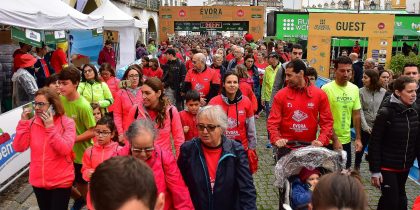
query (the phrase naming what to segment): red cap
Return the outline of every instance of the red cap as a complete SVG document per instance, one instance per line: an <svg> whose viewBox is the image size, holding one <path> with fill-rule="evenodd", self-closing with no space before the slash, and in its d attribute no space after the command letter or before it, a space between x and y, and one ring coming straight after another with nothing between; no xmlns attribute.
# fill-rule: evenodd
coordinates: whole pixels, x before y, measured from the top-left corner
<svg viewBox="0 0 420 210"><path fill-rule="evenodd" d="M310 176L314 174L318 174L318 175L320 174L319 170L315 169L311 170L306 168L307 167L302 168L299 174L300 181L304 183Z"/></svg>
<svg viewBox="0 0 420 210"><path fill-rule="evenodd" d="M252 42L251 41L253 38L252 34L248 33L244 35L244 39L248 42Z"/></svg>
<svg viewBox="0 0 420 210"><path fill-rule="evenodd" d="M14 59L15 59L14 64L15 62L15 67L20 68L24 68L33 66L36 62L37 60L34 56L24 53L26 54L21 54L17 55Z"/></svg>

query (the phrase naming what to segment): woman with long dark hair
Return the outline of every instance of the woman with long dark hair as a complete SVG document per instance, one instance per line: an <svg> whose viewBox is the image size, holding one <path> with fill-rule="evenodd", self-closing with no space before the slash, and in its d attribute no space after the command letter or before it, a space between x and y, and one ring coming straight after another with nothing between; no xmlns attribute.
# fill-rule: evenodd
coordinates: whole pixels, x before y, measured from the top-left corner
<svg viewBox="0 0 420 210"><path fill-rule="evenodd" d="M369 169L372 174L371 179L372 185L380 189L382 193L378 205L378 210L403 210L407 209L407 198L405 190L405 185L410 169L413 165L415 158L420 159L420 142L418 138L419 126L419 115L418 108L415 102L416 100L417 81L412 78L406 76L402 76L394 81L394 90L393 94L385 99L375 119L368 149L369 159Z"/></svg>
<svg viewBox="0 0 420 210"><path fill-rule="evenodd" d="M93 103L98 104L101 108L104 113L107 109L114 101L112 94L107 84L99 79L99 75L97 71L95 66L91 64L85 64L82 69L82 78L77 90L89 103Z"/></svg>
<svg viewBox="0 0 420 210"><path fill-rule="evenodd" d="M371 135L373 124L376 117L377 112L381 104L386 92L386 90L380 86L378 73L374 70L365 70L363 74L362 80L364 87L360 88L359 95L360 93L361 111L361 128L362 126L361 135L361 140L364 148L360 151L356 152L355 159L355 168L358 172L360 166L365 149L369 142Z"/></svg>
<svg viewBox="0 0 420 210"><path fill-rule="evenodd" d="M100 67L99 69L99 73L104 82L106 82L107 85L111 92L113 99L115 100L117 93L119 90L119 89L118 85L120 81L115 75L115 71L111 65L107 63L103 63ZM109 112L113 112L114 106L114 104L113 104L109 106L108 109Z"/></svg>

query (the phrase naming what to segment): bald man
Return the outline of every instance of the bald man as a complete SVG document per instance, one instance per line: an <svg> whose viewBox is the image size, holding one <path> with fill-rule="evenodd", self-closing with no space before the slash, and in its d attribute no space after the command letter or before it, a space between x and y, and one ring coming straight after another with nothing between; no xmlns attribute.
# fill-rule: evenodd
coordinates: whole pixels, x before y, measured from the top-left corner
<svg viewBox="0 0 420 210"><path fill-rule="evenodd" d="M190 90L195 90L199 92L201 97L200 101L202 106L204 106L215 96L219 93L221 82L219 75L214 69L210 68L206 65L206 56L202 53L197 53L192 57L193 68L188 71L185 77L185 82L184 91L185 93Z"/></svg>

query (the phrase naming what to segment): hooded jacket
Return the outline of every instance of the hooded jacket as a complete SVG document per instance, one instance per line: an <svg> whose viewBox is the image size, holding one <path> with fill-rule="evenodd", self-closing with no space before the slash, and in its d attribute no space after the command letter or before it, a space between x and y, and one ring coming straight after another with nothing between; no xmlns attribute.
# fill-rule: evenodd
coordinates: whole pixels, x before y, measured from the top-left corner
<svg viewBox="0 0 420 210"><path fill-rule="evenodd" d="M136 95L135 95L130 91L126 89L120 89L117 94L114 104L114 112L113 114L115 123L119 134L123 134L128 129L129 125L133 122L134 118L129 117L130 110L132 109L134 105L139 104L143 104L143 102L142 93L140 89L138 89Z"/></svg>
<svg viewBox="0 0 420 210"><path fill-rule="evenodd" d="M382 170L408 170L412 167L415 157L420 158L420 142L418 138L419 127L418 108L415 103L409 106L404 105L393 93L391 96L385 99L382 106L378 112L373 126L372 133L368 149L369 157L369 168L372 173L378 173Z"/></svg>
<svg viewBox="0 0 420 210"><path fill-rule="evenodd" d="M20 68L13 74L12 78L13 86L13 92L12 97L13 107L17 107L33 101L35 96L35 93L38 89L38 87L35 79L26 69Z"/></svg>
<svg viewBox="0 0 420 210"><path fill-rule="evenodd" d="M82 176L85 181L90 182L90 174L95 170L97 166L106 160L119 155L119 151L122 149L117 142L109 142L108 144L104 145L100 145L96 142L93 146L86 149L83 156L82 163L83 165L81 170ZM92 204L91 201L89 189L88 190L87 196L86 200L88 208L89 209L94 209Z"/></svg>
<svg viewBox="0 0 420 210"><path fill-rule="evenodd" d="M77 90L80 94L80 95L84 96L89 103L99 103L100 107L102 108L106 108L110 106L114 101L112 94L108 86L105 82L89 81L85 81L87 82L80 82L80 83Z"/></svg>
<svg viewBox="0 0 420 210"><path fill-rule="evenodd" d="M181 60L177 58L177 59L169 61L164 65L162 64L163 73L164 73L162 81L165 85L165 88L170 88L176 91L176 99L179 100L182 98L180 94L184 87L184 82L186 75L187 71L185 65Z"/></svg>
<svg viewBox="0 0 420 210"><path fill-rule="evenodd" d="M98 58L98 62L97 60L98 65L103 65L101 64L106 63L110 64L115 70L116 66L115 56L115 52L112 48L110 49L106 48L106 46L104 46L102 50L100 52Z"/></svg>
<svg viewBox="0 0 420 210"><path fill-rule="evenodd" d="M194 210L189 191L184 181L176 162L174 156L170 153L166 151L162 151L159 146L155 145L155 150L151 158L145 161L150 168L152 169L157 187L159 193L165 193L165 210Z"/></svg>
<svg viewBox="0 0 420 210"><path fill-rule="evenodd" d="M279 138L284 138L290 140L295 140L311 142L317 139L325 146L329 144L329 140L332 136L333 123L333 119L328 99L326 93L316 86L311 85L299 90L293 89L288 86L280 90L274 98L273 102L267 122L267 128L270 135L270 142L274 145ZM317 138L318 125L321 128Z"/></svg>
<svg viewBox="0 0 420 210"><path fill-rule="evenodd" d="M256 132L256 128L254 116L253 106L251 102L247 97L242 95L242 91L238 90L234 99L235 100L230 101L226 95L225 90L222 90L222 94L215 97L209 102L209 105L217 105L221 106L226 113L228 118L228 126L225 134L228 139L235 140L241 142L247 152L248 149L255 149L257 141Z"/></svg>
<svg viewBox="0 0 420 210"><path fill-rule="evenodd" d="M30 148L31 150L31 159L29 168L29 181L32 186L46 189L67 188L71 187L74 180L74 168L72 159L73 155L72 149L76 138L75 122L71 119L63 115L54 117L54 126L47 128L45 128L43 121L37 116L29 120L20 120L16 129L16 135L13 142L13 149L17 152L23 152Z"/></svg>
<svg viewBox="0 0 420 210"><path fill-rule="evenodd" d="M182 125L181 121L180 116L175 106L170 105L166 107L166 116L162 128L159 128L159 124L155 123L155 126L158 131L157 137L155 140L155 144L159 146L163 151L167 151L172 154L172 144L171 139L173 139L174 146L176 151L176 157L178 157L179 153L180 146L184 143L185 139ZM136 104L138 105L133 106L128 115L130 116L129 122L133 122L136 119L142 119L147 118L155 122L156 122L157 113L152 110L147 110L140 104Z"/></svg>
<svg viewBox="0 0 420 210"><path fill-rule="evenodd" d="M191 141L185 142L181 147L181 152L178 161L178 165L185 182L189 189L192 201L196 210L256 210L256 191L253 182L253 178L250 172L249 167L248 159L241 143L235 141L229 140L224 136L222 136L222 153L217 165L215 181L212 193L208 170L202 148L201 141L198 137Z"/></svg>

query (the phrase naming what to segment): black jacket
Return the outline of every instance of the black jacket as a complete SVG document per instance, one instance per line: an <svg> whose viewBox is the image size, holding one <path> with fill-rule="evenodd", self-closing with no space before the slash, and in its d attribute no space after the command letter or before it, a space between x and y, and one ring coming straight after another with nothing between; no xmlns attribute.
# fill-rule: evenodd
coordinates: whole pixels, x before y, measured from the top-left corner
<svg viewBox="0 0 420 210"><path fill-rule="evenodd" d="M202 150L200 138L196 138L191 141L186 142L181 146L180 153L178 160L178 165L185 182L189 189L192 201L196 210L256 210L256 192L252 176L249 169L248 158L241 143L227 139L222 135L222 152L217 169L213 193L212 193L208 175L208 171L204 155Z"/></svg>
<svg viewBox="0 0 420 210"><path fill-rule="evenodd" d="M170 61L168 61L164 66L163 64L162 68L164 72L164 75L162 79L165 85L165 88L169 87L174 90L176 91L177 100L178 99L182 98L181 97L180 93L183 88L185 78L186 74L186 67L184 63L179 59L177 57L177 59Z"/></svg>
<svg viewBox="0 0 420 210"><path fill-rule="evenodd" d="M369 159L369 168L372 173L377 173L381 171L381 168L395 169L399 170L408 169L412 167L415 157L419 157L420 139L417 138L419 130L419 117L416 103L408 107L403 104L393 95L386 98L378 112L375 120L368 149Z"/></svg>

